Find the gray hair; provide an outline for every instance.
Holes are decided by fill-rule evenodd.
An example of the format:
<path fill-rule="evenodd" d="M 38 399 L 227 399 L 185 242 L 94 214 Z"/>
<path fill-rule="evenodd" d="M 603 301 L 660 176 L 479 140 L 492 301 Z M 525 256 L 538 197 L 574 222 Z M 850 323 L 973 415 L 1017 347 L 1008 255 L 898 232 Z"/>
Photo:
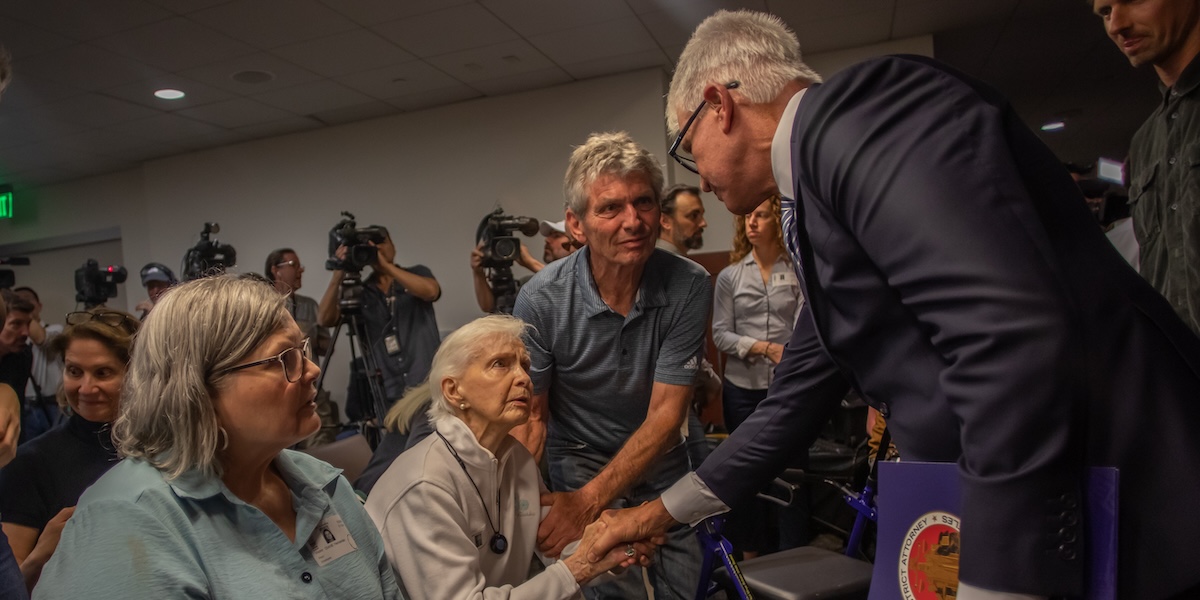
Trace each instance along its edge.
<path fill-rule="evenodd" d="M 680 56 L 667 94 L 666 117 L 669 133 L 676 136 L 680 128 L 676 113 L 693 110 L 703 99 L 703 88 L 710 83 L 725 84 L 735 81 L 741 83 L 733 93 L 739 94 L 751 103 L 760 104 L 772 101 L 789 82 L 796 81 L 808 83 L 821 81 L 821 77 L 802 61 L 800 46 L 796 36 L 779 17 L 770 14 L 745 10 L 733 12 L 722 10 L 704 20 L 696 29 Z"/>
<path fill-rule="evenodd" d="M 583 218 L 588 203 L 587 190 L 596 180 L 605 175 L 614 175 L 624 178 L 637 172 L 647 177 L 655 195 L 655 203 L 659 201 L 664 180 L 661 166 L 652 154 L 634 141 L 626 132 L 592 133 L 584 144 L 576 148 L 572 153 L 564 180 L 564 193 L 567 208 L 577 217 Z"/>
<path fill-rule="evenodd" d="M 523 344 L 522 337 L 529 326 L 518 318 L 508 315 L 497 314 L 479 318 L 455 330 L 442 341 L 433 359 L 428 380 L 432 399 L 428 414 L 431 422 L 435 423 L 448 418 L 458 418 L 455 409 L 442 393 L 441 382 L 447 378 L 459 378 L 464 374 L 472 361 L 477 359 L 494 346 L 496 340 L 510 340 Z"/>
<path fill-rule="evenodd" d="M 227 441 L 212 404 L 228 375 L 214 375 L 221 370 L 241 363 L 270 336 L 284 328 L 290 319 L 282 297 L 258 275 L 225 274 L 193 280 L 170 289 L 163 295 L 140 329 L 124 384 L 119 415 L 113 426 L 113 437 L 121 456 L 144 459 L 172 480 L 193 469 L 210 476 L 219 476 L 222 469 L 215 456 Z"/>

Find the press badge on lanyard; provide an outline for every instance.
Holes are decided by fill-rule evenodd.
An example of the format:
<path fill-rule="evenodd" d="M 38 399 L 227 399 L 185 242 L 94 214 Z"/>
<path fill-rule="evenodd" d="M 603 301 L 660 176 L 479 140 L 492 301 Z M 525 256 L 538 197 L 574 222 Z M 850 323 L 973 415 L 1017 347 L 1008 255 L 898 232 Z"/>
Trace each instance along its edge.
<path fill-rule="evenodd" d="M 307 544 L 313 557 L 320 566 L 325 566 L 338 558 L 357 550 L 356 544 L 340 516 L 336 514 L 329 514 L 320 521 L 314 530 Z"/>

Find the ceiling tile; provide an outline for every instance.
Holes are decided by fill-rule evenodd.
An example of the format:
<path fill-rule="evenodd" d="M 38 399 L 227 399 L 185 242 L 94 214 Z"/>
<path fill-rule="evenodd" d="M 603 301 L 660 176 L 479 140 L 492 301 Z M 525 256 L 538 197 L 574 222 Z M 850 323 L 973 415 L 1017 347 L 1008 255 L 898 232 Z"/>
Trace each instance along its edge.
<path fill-rule="evenodd" d="M 971 2 L 963 3 L 959 0 L 900 0 L 896 8 L 892 33 L 894 38 L 902 38 L 954 29 L 1006 18 L 1013 14 L 1018 0 L 991 0 L 987 2 Z"/>
<path fill-rule="evenodd" d="M 307 115 L 371 102 L 372 98 L 328 79 L 260 94 L 252 96 L 257 100 L 298 115 Z"/>
<path fill-rule="evenodd" d="M 303 117 L 292 117 L 287 119 L 237 128 L 235 131 L 244 135 L 251 139 L 277 136 L 320 128 L 323 124 L 314 119 Z"/>
<path fill-rule="evenodd" d="M 574 27 L 586 26 L 591 23 L 633 16 L 632 9 L 622 0 L 590 0 L 586 2 L 576 2 L 556 0 L 481 0 L 482 5 L 522 35 L 531 36 Z"/>
<path fill-rule="evenodd" d="M 476 0 L 405 0 L 401 1 L 391 0 L 321 0 L 324 4 L 364 26 L 370 26 L 406 17 L 432 12 L 443 9 L 449 6 L 473 3 Z"/>
<path fill-rule="evenodd" d="M 167 74 L 104 90 L 103 94 L 120 98 L 159 110 L 173 111 L 228 99 L 233 97 L 232 93 L 177 75 Z M 154 96 L 154 92 L 162 89 L 175 89 L 185 92 L 185 97 L 175 100 L 165 100 Z"/>
<path fill-rule="evenodd" d="M 133 150 L 156 145 L 143 138 L 128 132 L 111 129 L 95 129 L 87 131 L 55 137 L 58 143 L 82 152 L 87 152 L 105 156 L 115 157 Z"/>
<path fill-rule="evenodd" d="M 671 62 L 662 50 L 655 49 L 645 51 L 575 63 L 562 65 L 563 69 L 575 79 L 582 79 L 637 70 L 645 68 L 660 67 L 666 70 L 671 70 Z"/>
<path fill-rule="evenodd" d="M 91 127 L 98 127 L 157 116 L 158 111 L 125 101 L 93 93 L 73 97 L 43 106 L 42 108 L 56 120 Z"/>
<path fill-rule="evenodd" d="M 626 0 L 636 14 L 640 15 L 657 12 L 662 12 L 684 16 L 690 19 L 699 14 L 700 16 L 696 23 L 720 9 L 731 10 L 747 9 L 763 12 L 768 12 L 768 0 Z"/>
<path fill-rule="evenodd" d="M 430 13 L 389 22 L 373 27 L 373 30 L 418 56 L 426 57 L 518 39 L 518 34 L 490 12 L 477 4 L 465 4 Z"/>
<path fill-rule="evenodd" d="M 587 61 L 658 49 L 658 45 L 637 18 L 631 17 L 617 19 L 530 37 L 528 41 L 554 62 L 560 65 Z"/>
<path fill-rule="evenodd" d="M 98 90 L 152 77 L 163 74 L 160 70 L 149 65 L 126 58 L 95 46 L 84 44 L 78 44 L 50 52 L 41 54 L 24 59 L 19 68 L 27 69 L 48 79 L 90 91 Z"/>
<path fill-rule="evenodd" d="M 21 57 L 34 55 L 71 45 L 76 41 L 52 33 L 39 27 L 9 19 L 0 18 L 0 40 L 13 56 L 19 66 Z"/>
<path fill-rule="evenodd" d="M 184 76 L 236 94 L 248 95 L 306 83 L 320 79 L 320 77 L 278 57 L 264 53 L 260 53 L 227 60 L 184 71 L 180 74 Z M 232 79 L 233 74 L 246 70 L 263 71 L 273 74 L 274 79 L 261 83 L 243 83 Z"/>
<path fill-rule="evenodd" d="M 534 71 L 517 73 L 494 79 L 472 82 L 471 86 L 483 92 L 489 96 L 528 91 L 565 83 L 572 82 L 571 76 L 557 66 Z"/>
<path fill-rule="evenodd" d="M 69 180 L 75 177 L 70 171 L 53 167 L 45 167 L 19 172 L 15 172 L 7 177 L 6 181 L 11 182 L 16 190 L 21 190 Z"/>
<path fill-rule="evenodd" d="M 105 129 L 119 131 L 146 139 L 151 142 L 171 144 L 178 144 L 190 139 L 214 136 L 224 131 L 218 127 L 172 114 L 166 114 L 150 118 L 116 125 Z"/>
<path fill-rule="evenodd" d="M 183 17 L 175 17 L 97 40 L 95 44 L 136 60 L 173 72 L 214 62 L 224 59 L 253 53 L 255 48 Z"/>
<path fill-rule="evenodd" d="M 6 107 L 0 102 L 0 149 L 4 149 L 22 146 L 38 142 L 51 136 L 80 131 L 79 127 L 57 122 L 36 111 L 41 109 L 31 109 L 14 110 Z"/>
<path fill-rule="evenodd" d="M 78 88 L 42 78 L 33 73 L 22 71 L 18 62 L 13 79 L 3 93 L 0 103 L 0 111 L 22 109 L 37 106 L 72 96 L 81 94 L 86 92 Z"/>
<path fill-rule="evenodd" d="M 190 18 L 239 40 L 252 44 L 260 48 L 270 48 L 321 37 L 355 28 L 352 21 L 315 0 L 235 0 L 224 4 L 190 13 Z"/>
<path fill-rule="evenodd" d="M 272 53 L 308 70 L 328 77 L 332 77 L 365 71 L 414 60 L 414 56 L 376 34 L 362 29 L 357 29 L 318 39 L 272 49 Z"/>
<path fill-rule="evenodd" d="M 290 113 L 246 98 L 235 98 L 215 103 L 181 110 L 177 114 L 225 128 L 234 128 L 279 120 L 294 116 Z"/>
<path fill-rule="evenodd" d="M 797 25 L 796 32 L 803 53 L 807 54 L 874 44 L 889 40 L 892 18 L 892 10 L 884 10 L 854 15 L 854 17 L 842 17 L 817 21 L 805 21 Z"/>
<path fill-rule="evenodd" d="M 841 18 L 871 12 L 894 12 L 896 0 L 806 0 L 799 2 L 792 0 L 767 0 L 768 11 L 782 18 L 795 29 L 809 22 Z M 986 3 L 979 0 L 969 0 L 965 3 Z"/>
<path fill-rule="evenodd" d="M 87 40 L 101 37 L 163 19 L 171 16 L 170 12 L 162 8 L 140 0 L 106 0 L 102 2 L 80 2 L 76 0 L 26 0 L 0 3 L 0 14 L 8 16 L 75 40 Z"/>
<path fill-rule="evenodd" d="M 398 108 L 382 101 L 372 100 L 365 103 L 312 113 L 311 117 L 330 125 L 342 124 L 391 115 L 400 112 Z"/>
<path fill-rule="evenodd" d="M 230 2 L 232 0 L 147 0 L 150 2 L 179 14 L 187 14 L 199 10 Z"/>
<path fill-rule="evenodd" d="M 430 58 L 428 62 L 462 82 L 470 83 L 550 68 L 553 64 L 543 54 L 527 42 L 520 40 L 475 49 L 452 53 Z"/>
<path fill-rule="evenodd" d="M 415 61 L 336 78 L 338 82 L 376 99 L 387 100 L 394 97 L 453 86 L 460 83 L 442 71 L 422 61 Z"/>
<path fill-rule="evenodd" d="M 458 102 L 483 96 L 480 92 L 468 86 L 460 84 L 454 86 L 424 91 L 388 99 L 389 104 L 406 111 L 411 111 Z"/>

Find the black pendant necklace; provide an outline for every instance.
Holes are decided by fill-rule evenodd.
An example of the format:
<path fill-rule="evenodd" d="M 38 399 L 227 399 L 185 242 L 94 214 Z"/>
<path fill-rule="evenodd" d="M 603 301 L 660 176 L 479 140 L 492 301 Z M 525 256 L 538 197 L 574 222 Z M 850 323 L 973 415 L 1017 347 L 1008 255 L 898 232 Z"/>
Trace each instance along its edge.
<path fill-rule="evenodd" d="M 444 443 L 474 488 L 482 504 L 489 526 L 493 530 L 493 535 L 489 542 L 489 549 L 496 554 L 504 554 L 508 547 L 508 542 L 506 537 L 498 531 L 492 520 L 485 501 L 477 485 L 469 473 L 465 464 L 449 441 L 439 432 L 435 430 L 435 432 Z M 500 492 L 499 485 L 497 485 L 497 495 L 496 499 L 497 511 L 497 519 L 500 519 Z"/>

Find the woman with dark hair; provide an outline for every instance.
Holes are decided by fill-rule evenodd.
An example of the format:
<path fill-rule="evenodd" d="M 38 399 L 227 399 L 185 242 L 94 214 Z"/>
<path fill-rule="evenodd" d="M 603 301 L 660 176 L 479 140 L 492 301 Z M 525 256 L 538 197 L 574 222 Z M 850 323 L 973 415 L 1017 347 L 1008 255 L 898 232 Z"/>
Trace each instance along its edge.
<path fill-rule="evenodd" d="M 286 449 L 312 434 L 320 425 L 314 402 L 319 367 L 310 359 L 309 346 L 278 293 L 259 277 L 224 275 L 190 281 L 166 292 L 144 323 L 135 346 L 113 439 L 124 460 L 85 492 L 35 593 L 35 598 L 266 598 L 403 599 L 383 549 L 379 535 L 341 472 L 313 457 Z"/>
<path fill-rule="evenodd" d="M 64 369 L 62 386 L 58 393 L 59 406 L 69 410 L 69 419 L 19 448 L 16 458 L 0 472 L 0 516 L 3 530 L 18 562 L 24 561 L 34 548 L 45 529 L 52 536 L 58 531 L 46 529 L 64 509 L 75 506 L 83 492 L 115 464 L 118 458 L 110 436 L 111 424 L 117 416 L 124 379 L 134 337 L 140 325 L 133 315 L 112 309 L 99 307 L 86 311 L 67 314 L 67 329 L 53 340 L 50 352 L 63 358 Z M 65 516 L 53 524 L 60 530 Z"/>

